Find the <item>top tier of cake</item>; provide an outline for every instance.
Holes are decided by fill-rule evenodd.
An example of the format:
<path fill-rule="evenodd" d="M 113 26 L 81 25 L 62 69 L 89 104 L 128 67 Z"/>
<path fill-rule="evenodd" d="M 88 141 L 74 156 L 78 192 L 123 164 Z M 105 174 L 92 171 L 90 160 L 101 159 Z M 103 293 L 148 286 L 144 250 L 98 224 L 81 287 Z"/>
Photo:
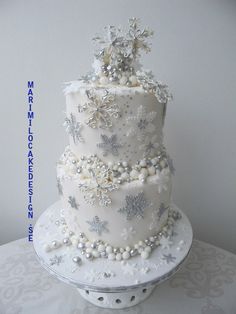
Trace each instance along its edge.
<path fill-rule="evenodd" d="M 112 162 L 125 161 L 132 165 L 144 158 L 153 158 L 161 148 L 162 142 L 162 131 L 165 113 L 165 104 L 161 104 L 153 94 L 148 93 L 140 86 L 133 87 L 121 86 L 102 86 L 95 83 L 74 82 L 70 86 L 71 90 L 67 90 L 66 101 L 66 105 L 67 117 L 65 123 L 66 128 L 69 134 L 71 151 L 78 157 L 96 154 L 99 158 L 108 163 Z"/>

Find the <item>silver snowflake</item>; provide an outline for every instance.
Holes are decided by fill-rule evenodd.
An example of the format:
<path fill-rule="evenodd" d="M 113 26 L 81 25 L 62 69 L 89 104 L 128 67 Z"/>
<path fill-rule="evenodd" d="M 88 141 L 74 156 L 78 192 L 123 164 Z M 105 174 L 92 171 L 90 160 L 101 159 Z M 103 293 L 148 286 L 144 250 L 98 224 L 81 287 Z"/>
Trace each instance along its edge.
<path fill-rule="evenodd" d="M 169 155 L 167 155 L 167 163 L 169 167 L 170 171 L 172 175 L 175 175 L 175 172 L 176 170 L 174 166 L 173 161 Z"/>
<path fill-rule="evenodd" d="M 81 123 L 76 121 L 75 117 L 71 112 L 70 117 L 69 119 L 67 116 L 63 125 L 65 126 L 66 130 L 67 133 L 71 135 L 75 144 L 78 142 L 83 142 L 84 140 L 82 136 L 81 135 L 82 124 Z"/>
<path fill-rule="evenodd" d="M 108 228 L 105 226 L 109 223 L 107 221 L 103 221 L 97 216 L 96 216 L 91 220 L 93 221 L 86 221 L 90 226 L 89 230 L 92 232 L 96 232 L 99 236 L 104 232 L 109 232 Z"/>
<path fill-rule="evenodd" d="M 137 114 L 132 116 L 127 117 L 127 120 L 126 118 L 128 124 L 132 126 L 128 129 L 127 134 L 127 136 L 137 136 L 137 137 L 139 141 L 143 141 L 146 135 L 155 131 L 155 125 L 153 124 L 153 120 L 154 120 L 157 114 L 157 112 L 147 112 L 146 108 L 142 105 L 140 105 L 137 110 Z"/>
<path fill-rule="evenodd" d="M 115 134 L 111 135 L 111 137 L 106 136 L 108 135 L 102 134 L 101 137 L 103 141 L 102 143 L 97 144 L 97 146 L 103 150 L 103 155 L 106 156 L 110 153 L 111 154 L 114 156 L 118 156 L 119 154 L 119 153 L 118 149 L 122 147 L 122 145 L 118 143 L 117 142 L 117 135 Z"/>
<path fill-rule="evenodd" d="M 59 195 L 63 195 L 63 189 L 60 178 L 57 178 L 57 186 Z"/>
<path fill-rule="evenodd" d="M 126 205 L 122 208 L 118 210 L 118 212 L 126 214 L 126 219 L 129 220 L 133 219 L 135 217 L 140 218 L 144 218 L 144 210 L 150 206 L 151 204 L 147 201 L 145 197 L 144 192 L 140 192 L 139 194 L 135 195 L 127 195 L 125 199 L 126 201 Z"/>
<path fill-rule="evenodd" d="M 60 256 L 56 255 L 52 258 L 50 258 L 50 265 L 53 266 L 51 265 L 55 265 L 59 266 L 63 261 L 63 257 L 61 254 Z"/>
<path fill-rule="evenodd" d="M 152 157 L 156 155 L 157 154 L 157 150 L 159 146 L 159 142 L 158 144 L 157 139 L 158 138 L 156 134 L 154 136 L 150 137 L 151 136 L 146 136 L 143 143 L 139 146 L 139 149 L 144 151 L 143 156 L 146 157 Z"/>
<path fill-rule="evenodd" d="M 79 208 L 79 204 L 76 202 L 76 198 L 71 196 L 69 196 L 68 201 L 68 202 L 72 208 L 77 209 Z"/>
<path fill-rule="evenodd" d="M 102 95 L 98 95 L 92 90 L 87 90 L 86 93 L 89 101 L 79 108 L 80 112 L 83 111 L 87 113 L 89 117 L 87 121 L 86 120 L 87 125 L 91 127 L 92 128 L 99 128 L 108 129 L 112 127 L 112 119 L 114 118 L 116 119 L 120 117 L 120 112 L 118 106 L 114 103 L 115 99 L 114 96 L 109 94 L 107 90 L 104 91 L 106 92 Z"/>
<path fill-rule="evenodd" d="M 162 202 L 160 205 L 158 213 L 159 220 L 164 213 L 165 212 L 169 209 L 169 206 L 164 206 L 166 205 Z"/>
<path fill-rule="evenodd" d="M 165 104 L 170 100 L 174 99 L 173 98 L 172 94 L 170 93 L 167 85 L 155 80 L 153 73 L 151 71 L 147 71 L 141 72 L 139 71 L 136 73 L 139 84 L 143 87 L 143 89 L 146 91 L 154 94 L 159 102 Z"/>
<path fill-rule="evenodd" d="M 169 255 L 163 254 L 162 259 L 163 260 L 168 264 L 172 262 L 173 264 L 175 262 L 176 258 L 177 257 L 174 257 L 171 253 L 167 254 Z"/>
<path fill-rule="evenodd" d="M 111 172 L 107 166 L 101 163 L 99 159 L 96 157 L 93 163 L 89 164 L 89 168 L 87 168 L 87 177 L 85 182 L 79 184 L 80 190 L 85 193 L 84 197 L 86 202 L 93 205 L 98 198 L 99 205 L 103 206 L 107 206 L 111 204 L 111 199 L 108 193 L 118 188 L 118 186 L 111 181 Z"/>

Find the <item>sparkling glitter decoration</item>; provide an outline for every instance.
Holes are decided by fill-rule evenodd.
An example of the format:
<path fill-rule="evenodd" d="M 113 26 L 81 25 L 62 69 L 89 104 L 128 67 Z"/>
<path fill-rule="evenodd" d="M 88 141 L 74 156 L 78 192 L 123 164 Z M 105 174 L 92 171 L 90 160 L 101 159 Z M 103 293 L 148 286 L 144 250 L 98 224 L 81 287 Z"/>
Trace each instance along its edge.
<path fill-rule="evenodd" d="M 73 114 L 71 112 L 70 116 L 70 120 L 69 118 L 66 118 L 64 123 L 63 125 L 65 126 L 66 130 L 67 133 L 72 136 L 74 143 L 77 144 L 77 142 L 84 142 L 84 140 L 82 136 L 81 135 L 82 124 L 79 122 L 77 122 Z"/>
<path fill-rule="evenodd" d="M 86 120 L 87 125 L 94 129 L 97 128 L 110 129 L 112 126 L 112 119 L 114 118 L 116 119 L 120 117 L 120 112 L 118 107 L 115 103 L 115 99 L 114 96 L 109 94 L 107 90 L 104 90 L 104 94 L 103 95 L 99 95 L 95 93 L 95 91 L 91 89 L 86 91 L 87 96 L 89 101 L 82 106 L 79 107 L 79 111 L 81 112 L 83 111 L 87 113 L 89 117 L 87 121 Z"/>
<path fill-rule="evenodd" d="M 162 249 L 170 249 L 170 248 L 173 243 L 174 242 L 170 240 L 170 237 L 162 237 L 160 240 L 160 244 Z"/>
<path fill-rule="evenodd" d="M 111 154 L 114 156 L 118 156 L 119 154 L 119 153 L 118 149 L 122 147 L 122 145 L 118 143 L 117 142 L 117 135 L 115 134 L 111 135 L 111 137 L 106 136 L 108 135 L 102 134 L 101 137 L 103 142 L 96 145 L 103 150 L 103 155 L 106 156 L 109 154 Z"/>
<path fill-rule="evenodd" d="M 162 259 L 163 260 L 168 264 L 172 262 L 173 264 L 175 262 L 176 258 L 177 257 L 174 257 L 170 252 L 167 256 L 167 254 L 163 254 Z"/>
<path fill-rule="evenodd" d="M 108 222 L 106 221 L 101 221 L 99 217 L 97 216 L 96 216 L 91 220 L 93 221 L 85 221 L 90 225 L 90 229 L 88 229 L 92 232 L 96 232 L 99 236 L 100 235 L 104 232 L 109 232 L 108 228 L 106 226 Z"/>
<path fill-rule="evenodd" d="M 136 232 L 132 226 L 125 228 L 122 230 L 121 236 L 125 241 L 130 239 L 134 237 L 133 236 L 137 233 Z"/>
<path fill-rule="evenodd" d="M 147 112 L 146 108 L 142 105 L 140 105 L 137 110 L 137 114 L 132 116 L 127 117 L 127 124 L 131 125 L 130 129 L 127 132 L 127 136 L 137 136 L 137 137 L 139 141 L 143 141 L 146 135 L 155 131 L 155 127 L 153 123 L 153 121 L 155 118 L 157 113 L 153 111 L 154 112 Z"/>
<path fill-rule="evenodd" d="M 122 208 L 117 211 L 124 214 L 126 214 L 126 219 L 128 220 L 132 220 L 134 217 L 139 218 L 144 218 L 144 210 L 150 206 L 151 204 L 147 201 L 145 197 L 144 192 L 140 192 L 139 194 L 135 195 L 127 195 L 125 199 L 126 201 L 126 205 Z"/>
<path fill-rule="evenodd" d="M 143 156 L 146 157 L 153 157 L 157 154 L 157 150 L 159 146 L 159 142 L 158 144 L 157 139 L 158 138 L 156 134 L 151 137 L 150 136 L 146 136 L 143 143 L 139 146 L 139 149 L 144 151 Z"/>
<path fill-rule="evenodd" d="M 50 258 L 50 264 L 51 266 L 55 265 L 59 266 L 63 261 L 63 256 L 62 255 L 58 256 L 56 255 L 52 258 Z"/>
<path fill-rule="evenodd" d="M 68 201 L 68 202 L 72 208 L 76 209 L 77 211 L 79 207 L 79 205 L 76 201 L 75 197 L 69 196 Z"/>
<path fill-rule="evenodd" d="M 63 190 L 60 178 L 57 178 L 57 187 L 59 195 L 63 195 Z"/>
<path fill-rule="evenodd" d="M 97 157 L 94 157 L 93 160 L 88 160 L 90 161 L 86 170 L 86 178 L 83 183 L 80 183 L 79 186 L 80 190 L 85 193 L 84 199 L 85 197 L 86 202 L 93 205 L 96 199 L 100 200 L 99 201 L 99 205 L 104 206 L 108 206 L 111 202 L 111 198 L 107 193 L 117 189 L 119 187 L 110 180 L 111 172 L 109 168 L 102 163 L 100 161 Z"/>

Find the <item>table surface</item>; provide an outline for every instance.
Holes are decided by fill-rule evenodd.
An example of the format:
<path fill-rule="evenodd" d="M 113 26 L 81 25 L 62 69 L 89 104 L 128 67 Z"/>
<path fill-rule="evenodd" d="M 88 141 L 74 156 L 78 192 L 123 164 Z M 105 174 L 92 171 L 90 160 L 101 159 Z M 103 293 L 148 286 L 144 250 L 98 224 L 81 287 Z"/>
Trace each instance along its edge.
<path fill-rule="evenodd" d="M 0 246 L 0 314 L 101 314 L 122 313 L 145 314 L 236 314 L 236 256 L 229 252 L 197 240 L 194 240 L 191 252 L 181 270 L 170 279 L 156 288 L 151 296 L 144 302 L 139 305 L 123 310 L 114 310 L 98 308 L 86 302 L 79 294 L 75 288 L 59 281 L 42 268 L 37 260 L 32 243 L 27 242 L 27 239 L 22 239 Z"/>

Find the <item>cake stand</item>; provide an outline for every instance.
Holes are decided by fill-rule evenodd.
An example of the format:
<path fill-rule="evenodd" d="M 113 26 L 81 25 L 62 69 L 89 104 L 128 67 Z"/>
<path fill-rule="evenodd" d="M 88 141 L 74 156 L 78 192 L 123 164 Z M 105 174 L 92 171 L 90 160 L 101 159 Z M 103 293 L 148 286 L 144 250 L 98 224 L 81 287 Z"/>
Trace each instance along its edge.
<path fill-rule="evenodd" d="M 43 213 L 38 220 L 34 228 L 34 247 L 38 258 L 42 266 L 49 272 L 60 280 L 76 287 L 83 298 L 92 303 L 100 307 L 118 309 L 125 308 L 136 305 L 146 299 L 152 292 L 155 287 L 172 276 L 178 270 L 185 260 L 188 255 L 191 248 L 193 236 L 191 225 L 188 219 L 184 213 L 174 205 L 171 206 L 182 214 L 182 218 L 176 221 L 173 229 L 172 242 L 167 243 L 153 250 L 149 258 L 145 260 L 138 255 L 126 261 L 112 261 L 105 258 L 96 258 L 90 261 L 86 259 L 79 249 L 72 245 L 64 246 L 50 252 L 46 252 L 44 248 L 45 244 L 56 239 L 63 239 L 63 235 L 55 223 L 56 221 L 60 220 L 60 213 L 63 208 L 60 202 L 56 202 Z M 75 255 L 81 261 L 79 264 L 74 261 Z"/>

